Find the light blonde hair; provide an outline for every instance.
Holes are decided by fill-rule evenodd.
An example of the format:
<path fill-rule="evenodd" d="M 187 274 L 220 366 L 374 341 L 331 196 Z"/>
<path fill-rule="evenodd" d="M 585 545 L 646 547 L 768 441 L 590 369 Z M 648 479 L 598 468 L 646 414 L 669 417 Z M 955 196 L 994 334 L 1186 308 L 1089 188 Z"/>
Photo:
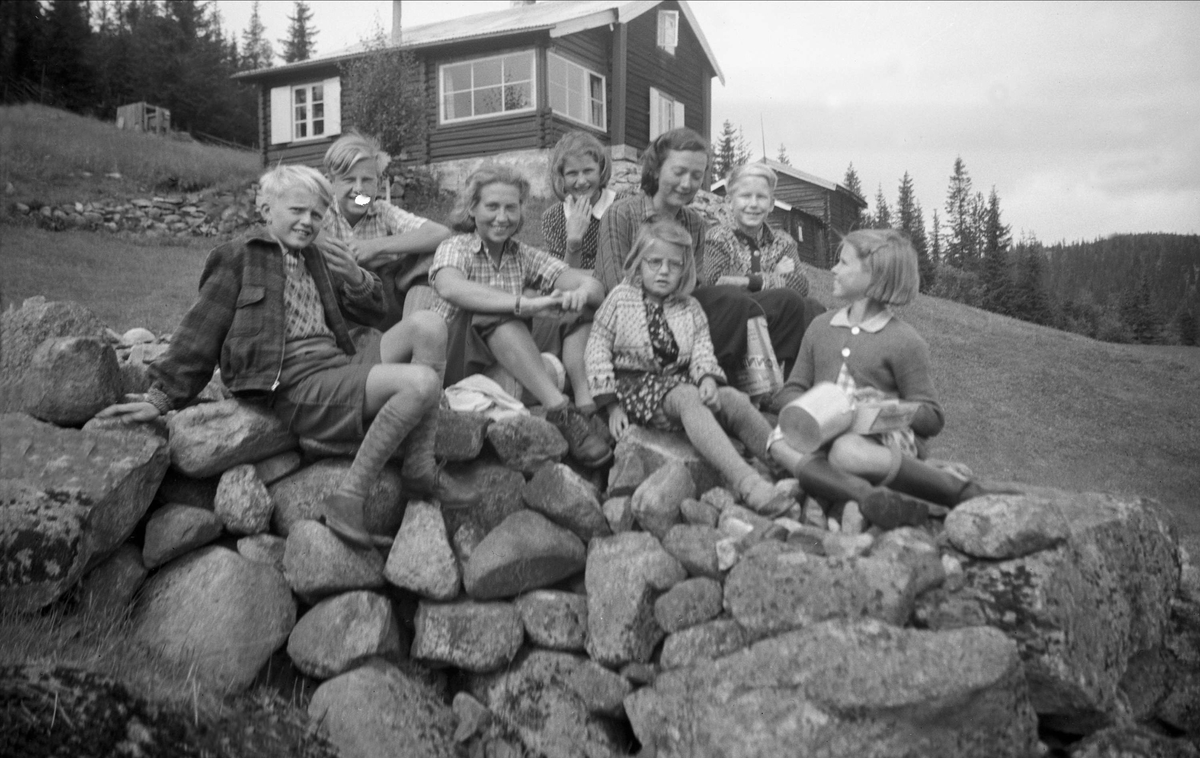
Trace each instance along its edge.
<path fill-rule="evenodd" d="M 611 176 L 611 165 L 605 149 L 596 137 L 584 131 L 572 131 L 563 136 L 555 146 L 550 159 L 550 171 L 552 188 L 557 198 L 561 201 L 566 198 L 565 180 L 563 173 L 567 157 L 589 157 L 596 161 L 599 171 L 599 189 L 606 188 Z"/>
<path fill-rule="evenodd" d="M 359 161 L 370 160 L 375 164 L 377 177 L 382 177 L 391 160 L 390 155 L 381 149 L 380 144 L 376 138 L 363 134 L 355 129 L 350 129 L 330 146 L 324 155 L 324 168 L 329 177 L 334 179 L 346 175 Z"/>
<path fill-rule="evenodd" d="M 642 224 L 625 263 L 626 282 L 639 288 L 642 286 L 640 269 L 643 260 L 655 241 L 659 241 L 679 246 L 684 250 L 683 265 L 680 282 L 677 289 L 670 297 L 683 299 L 690 296 L 697 284 L 697 275 L 692 236 L 682 225 L 671 219 L 655 217 Z"/>
<path fill-rule="evenodd" d="M 850 247 L 864 263 L 871 276 L 871 282 L 865 296 L 886 305 L 901 306 L 908 304 L 917 294 L 920 284 L 917 253 L 906 235 L 894 229 L 867 229 L 852 231 L 843 238 L 838 249 L 839 258 L 845 248 Z"/>
<path fill-rule="evenodd" d="M 524 221 L 524 204 L 530 193 L 530 184 L 519 171 L 507 166 L 496 164 L 486 164 L 468 176 L 463 189 L 459 195 L 448 219 L 452 228 L 459 232 L 471 232 L 476 230 L 476 223 L 472 210 L 481 199 L 482 189 L 492 184 L 505 184 L 517 188 L 522 214 L 513 235 L 519 233 Z"/>
<path fill-rule="evenodd" d="M 775 171 L 763 163 L 748 163 L 737 166 L 730 172 L 726 184 L 727 194 L 732 194 L 734 187 L 741 181 L 748 178 L 763 178 L 767 183 L 773 200 L 778 182 L 778 177 Z"/>
<path fill-rule="evenodd" d="M 319 198 L 327 207 L 332 203 L 333 191 L 330 182 L 317 170 L 308 166 L 279 164 L 265 172 L 259 179 L 259 187 L 258 204 L 269 203 L 278 200 L 282 194 L 293 188 L 303 188 Z"/>

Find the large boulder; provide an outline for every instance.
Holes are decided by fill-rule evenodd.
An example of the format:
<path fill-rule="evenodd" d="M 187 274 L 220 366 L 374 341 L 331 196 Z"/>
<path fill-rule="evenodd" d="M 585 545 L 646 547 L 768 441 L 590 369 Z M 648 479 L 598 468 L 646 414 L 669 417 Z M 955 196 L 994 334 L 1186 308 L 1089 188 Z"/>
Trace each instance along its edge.
<path fill-rule="evenodd" d="M 506 669 L 489 675 L 470 677 L 468 685 L 470 692 L 491 710 L 498 720 L 516 732 L 530 754 L 558 758 L 567 758 L 620 755 L 620 733 L 609 720 L 591 714 L 588 700 L 577 691 L 588 679 L 586 670 L 581 672 L 590 663 L 581 657 L 567 653 L 527 649 Z"/>
<path fill-rule="evenodd" d="M 356 591 L 341 594 L 319 602 L 299 619 L 288 638 L 287 652 L 294 665 L 306 675 L 319 679 L 327 679 L 346 671 L 359 661 L 377 655 L 385 656 L 401 653 L 398 621 L 387 598 L 374 592 Z"/>
<path fill-rule="evenodd" d="M 107 332 L 105 325 L 91 311 L 74 302 L 46 301 L 43 296 L 25 299 L 20 308 L 10 308 L 0 315 L 0 381 L 0 412 L 19 411 L 23 407 L 29 371 L 36 351 L 46 340 L 67 337 L 104 338 Z"/>
<path fill-rule="evenodd" d="M 695 497 L 695 484 L 689 471 L 682 463 L 674 461 L 666 464 L 649 475 L 635 490 L 631 499 L 631 508 L 635 519 L 640 526 L 660 539 L 664 538 L 668 531 L 681 520 L 681 505 L 683 501 Z"/>
<path fill-rule="evenodd" d="M 526 508 L 521 495 L 525 482 L 522 474 L 492 461 L 482 459 L 472 463 L 447 469 L 454 479 L 481 495 L 480 503 L 456 508 L 443 503 L 443 515 L 448 533 L 453 538 L 466 523 L 471 525 L 470 531 L 481 538 L 493 530 L 509 516 Z"/>
<path fill-rule="evenodd" d="M 258 534 L 268 530 L 274 505 L 266 486 L 258 473 L 258 467 L 248 464 L 242 464 L 229 469 L 221 475 L 214 502 L 215 513 L 229 532 L 238 535 Z M 286 453 L 272 457 L 269 461 L 275 461 L 290 454 Z"/>
<path fill-rule="evenodd" d="M 271 522 L 273 531 L 283 536 L 288 536 L 294 524 L 303 520 L 316 520 L 322 513 L 323 500 L 336 489 L 353 462 L 348 458 L 321 460 L 278 481 L 267 489 L 274 505 Z M 367 530 L 373 534 L 394 535 L 402 522 L 403 513 L 399 467 L 387 464 L 370 488 L 364 507 L 364 519 Z"/>
<path fill-rule="evenodd" d="M 133 635 L 139 641 L 185 663 L 194 663 L 196 673 L 234 690 L 243 689 L 252 682 L 260 668 L 286 640 L 296 621 L 296 603 L 282 575 L 274 567 L 245 559 L 233 551 L 219 547 L 208 547 L 191 553 L 157 572 L 146 584 L 134 616 Z"/>
<path fill-rule="evenodd" d="M 750 550 L 731 571 L 724 587 L 724 607 L 753 638 L 774 635 L 829 619 L 870 617 L 896 625 L 905 625 L 912 612 L 916 587 L 912 570 L 898 562 L 873 558 L 824 558 L 812 556 L 798 549 L 786 550 Z"/>
<path fill-rule="evenodd" d="M 56 599 L 73 586 L 86 571 L 126 541 L 148 509 L 169 462 L 166 443 L 153 434 L 79 431 L 59 428 L 22 414 L 5 414 L 0 417 L 0 497 L 0 556 L 0 598 L 4 605 L 19 608 L 40 608 Z"/>
<path fill-rule="evenodd" d="M 524 639 L 524 631 L 518 612 L 512 604 L 501 602 L 478 602 L 465 600 L 451 603 L 435 603 L 421 600 L 415 619 L 415 632 L 411 652 L 413 658 L 433 663 L 453 666 L 467 671 L 478 672 L 494 671 L 508 664 L 518 652 Z"/>
<path fill-rule="evenodd" d="M 92 609 L 113 609 L 122 610 L 128 607 L 137 591 L 143 584 L 148 574 L 148 570 L 143 563 L 140 551 L 132 544 L 126 542 L 99 564 L 84 577 L 80 585 L 81 598 L 85 607 Z"/>
<path fill-rule="evenodd" d="M 559 462 L 568 452 L 568 443 L 556 427 L 543 418 L 527 415 L 518 415 L 491 423 L 487 429 L 487 438 L 500 459 L 508 467 L 526 474 L 531 474 L 548 462 Z"/>
<path fill-rule="evenodd" d="M 313 723 L 323 724 L 342 758 L 381 758 L 385 756 L 402 755 L 418 758 L 453 758 L 457 755 L 452 738 L 455 725 L 453 714 L 429 687 L 381 659 L 373 659 L 365 664 L 325 682 L 315 691 L 308 707 L 308 714 Z"/>
<path fill-rule="evenodd" d="M 1137 498 L 1090 493 L 1043 491 L 1027 494 L 988 497 L 990 503 L 1001 497 L 1015 510 L 1053 510 L 1070 531 L 1064 543 L 1010 560 L 969 562 L 965 567 L 965 584 L 961 588 L 936 590 L 921 596 L 917 617 L 931 629 L 949 629 L 986 624 L 1000 629 L 1018 643 L 1030 685 L 1032 702 L 1044 724 L 1063 731 L 1084 734 L 1128 717 L 1126 697 L 1119 688 L 1131 660 L 1162 645 L 1168 625 L 1170 604 L 1179 585 L 1180 565 L 1176 545 L 1168 525 L 1152 502 Z M 973 517 L 971 523 L 986 524 L 992 532 L 1011 524 L 1013 538 L 989 537 L 992 544 L 1016 544 L 1030 520 L 1023 518 L 981 520 Z M 972 547 L 982 539 L 968 540 L 958 528 L 950 536 L 955 547 Z"/>
<path fill-rule="evenodd" d="M 282 422 L 264 406 L 232 400 L 190 406 L 180 411 L 169 420 L 172 464 L 188 476 L 200 478 L 219 474 L 236 465 L 256 462 L 297 447 L 297 441 Z"/>
<path fill-rule="evenodd" d="M 588 627 L 587 652 L 592 659 L 605 666 L 616 667 L 627 663 L 649 661 L 654 648 L 665 634 L 655 619 L 654 602 L 659 595 L 688 577 L 682 565 L 666 551 L 652 535 L 642 532 L 627 532 L 592 541 L 587 558 L 585 580 L 588 599 Z"/>
<path fill-rule="evenodd" d="M 536 590 L 519 596 L 514 602 L 519 613 L 527 636 L 532 643 L 545 648 L 568 651 L 584 651 L 587 632 L 587 599 L 584 595 L 554 590 Z"/>
<path fill-rule="evenodd" d="M 314 521 L 301 521 L 294 526 L 287 539 L 283 557 L 284 575 L 292 590 L 303 599 L 310 602 L 330 595 L 348 591 L 382 588 L 385 583 L 383 575 L 384 559 L 376 549 L 353 547 L 339 538 L 325 526 Z"/>
<path fill-rule="evenodd" d="M 485 537 L 473 550 L 463 573 L 464 586 L 470 596 L 480 600 L 511 597 L 523 592 L 551 585 L 582 570 L 586 562 L 586 548 L 577 535 L 550 521 L 544 516 L 529 509 L 513 514 Z"/>
<path fill-rule="evenodd" d="M 395 586 L 410 590 L 424 597 L 436 600 L 450 600 L 458 596 L 460 584 L 460 569 L 450 544 L 441 510 L 436 504 L 423 501 L 410 501 L 406 508 L 403 522 L 389 553 L 384 572 L 385 578 Z"/>
<path fill-rule="evenodd" d="M 572 531 L 586 544 L 593 537 L 606 536 L 611 533 L 609 525 L 600 505 L 596 488 L 567 465 L 559 463 L 542 466 L 525 486 L 522 495 L 529 508 L 540 513 L 555 523 Z"/>
<path fill-rule="evenodd" d="M 986 756 L 1022 758 L 1037 754 L 1037 727 L 1016 645 L 996 630 L 982 627 L 940 633 L 902 629 L 874 620 L 833 620 L 764 640 L 731 655 L 662 673 L 652 685 L 628 696 L 624 705 L 641 744 L 655 746 L 658 757 L 720 755 L 730 758 L 784 755 L 820 755 L 829 758 L 881 758 L 885 756 Z"/>
<path fill-rule="evenodd" d="M 25 378 L 23 394 L 23 407 L 26 412 L 39 419 L 62 426 L 80 426 L 104 408 L 121 399 L 122 381 L 115 352 L 110 344 L 100 337 L 61 337 L 47 339 L 35 350 Z"/>
<path fill-rule="evenodd" d="M 152 569 L 215 540 L 222 532 L 221 522 L 213 511 L 180 504 L 173 504 L 158 509 L 151 516 L 146 525 L 143 553 L 143 560 L 146 567 Z"/>
<path fill-rule="evenodd" d="M 608 496 L 631 495 L 646 478 L 666 464 L 673 462 L 681 463 L 690 473 L 697 492 L 703 492 L 723 484 L 723 478 L 718 471 L 699 454 L 682 433 L 666 432 L 632 425 L 618 443 L 614 451 L 614 464 L 610 473 Z"/>

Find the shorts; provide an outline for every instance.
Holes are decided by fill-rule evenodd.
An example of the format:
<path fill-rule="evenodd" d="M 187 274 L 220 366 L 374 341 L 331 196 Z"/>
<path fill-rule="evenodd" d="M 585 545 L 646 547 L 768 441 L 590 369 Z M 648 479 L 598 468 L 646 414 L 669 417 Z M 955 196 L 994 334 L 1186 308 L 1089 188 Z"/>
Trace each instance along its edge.
<path fill-rule="evenodd" d="M 273 406 L 274 413 L 287 425 L 290 432 L 296 436 L 329 442 L 340 441 L 362 441 L 366 430 L 364 413 L 367 378 L 372 368 L 381 363 L 379 331 L 371 330 L 372 334 L 361 340 L 356 355 L 349 356 L 333 345 L 285 358 Z"/>

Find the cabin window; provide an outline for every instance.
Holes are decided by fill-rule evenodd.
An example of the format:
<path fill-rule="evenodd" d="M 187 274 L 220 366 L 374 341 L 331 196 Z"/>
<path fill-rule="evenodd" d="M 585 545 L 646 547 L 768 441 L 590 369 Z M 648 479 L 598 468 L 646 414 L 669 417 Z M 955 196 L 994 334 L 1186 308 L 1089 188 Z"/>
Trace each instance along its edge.
<path fill-rule="evenodd" d="M 607 129 L 605 77 L 552 53 L 548 57 L 549 96 L 552 110 L 570 119 L 601 130 Z"/>
<path fill-rule="evenodd" d="M 525 51 L 443 65 L 439 67 L 440 122 L 447 123 L 492 117 L 533 110 L 535 105 L 534 51 Z"/>
<path fill-rule="evenodd" d="M 672 10 L 659 10 L 657 16 L 657 46 L 673 56 L 678 43 L 678 22 L 679 12 Z"/>
<path fill-rule="evenodd" d="M 666 93 L 652 87 L 650 87 L 650 131 L 649 138 L 652 139 L 669 130 L 685 126 L 685 105 Z"/>
<path fill-rule="evenodd" d="M 337 76 L 322 80 L 272 88 L 270 92 L 270 144 L 327 139 L 340 133 L 340 80 Z"/>

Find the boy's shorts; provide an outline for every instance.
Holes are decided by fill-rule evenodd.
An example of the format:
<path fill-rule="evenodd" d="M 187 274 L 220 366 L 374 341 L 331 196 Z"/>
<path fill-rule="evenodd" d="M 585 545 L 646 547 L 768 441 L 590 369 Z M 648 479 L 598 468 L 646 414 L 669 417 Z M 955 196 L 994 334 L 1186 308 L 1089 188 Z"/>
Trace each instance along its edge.
<path fill-rule="evenodd" d="M 333 345 L 285 359 L 274 404 L 274 412 L 296 436 L 326 441 L 361 441 L 365 435 L 364 410 L 367 377 L 373 367 L 381 362 L 379 331 L 372 330 L 371 336 L 359 342 L 356 354 L 350 357 Z"/>

